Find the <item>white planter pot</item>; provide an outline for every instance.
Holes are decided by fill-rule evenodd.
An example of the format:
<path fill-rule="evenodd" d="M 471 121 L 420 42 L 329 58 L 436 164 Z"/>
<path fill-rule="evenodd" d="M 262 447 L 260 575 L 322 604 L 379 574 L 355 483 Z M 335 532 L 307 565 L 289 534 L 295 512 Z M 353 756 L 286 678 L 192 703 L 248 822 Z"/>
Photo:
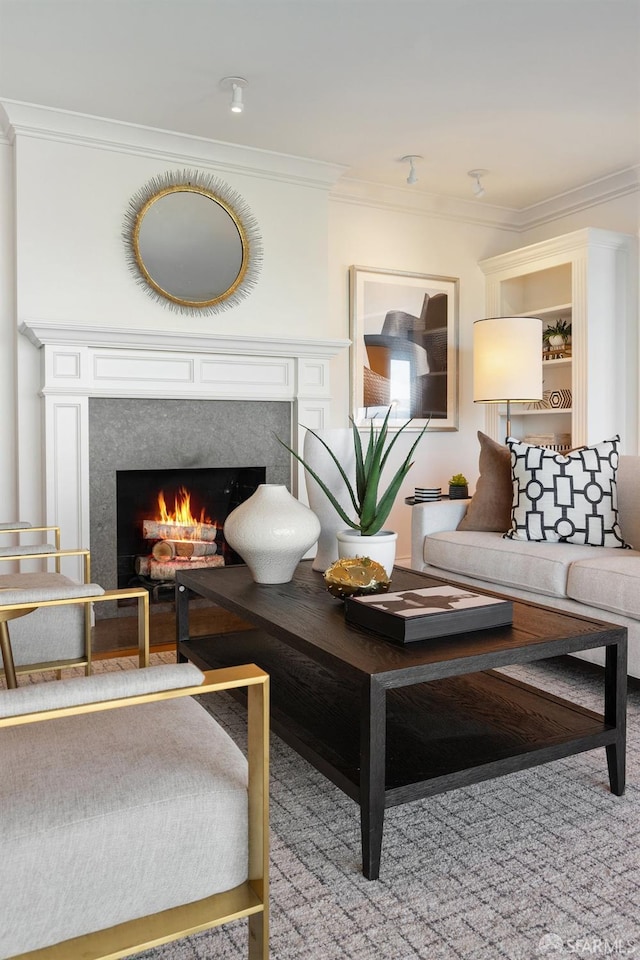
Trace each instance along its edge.
<path fill-rule="evenodd" d="M 389 577 L 391 577 L 396 555 L 397 533 L 387 530 L 383 530 L 371 536 L 364 536 L 358 531 L 343 529 L 337 533 L 338 549 L 339 558 L 360 557 L 367 557 L 381 564 Z"/>
<path fill-rule="evenodd" d="M 316 555 L 312 565 L 314 570 L 324 571 L 339 557 L 336 538 L 338 531 L 344 529 L 344 522 L 315 480 L 305 470 L 305 480 L 310 507 L 319 519 L 321 528 Z M 343 480 L 335 464 L 327 451 L 313 434 L 306 432 L 303 448 L 303 458 L 324 482 L 350 518 L 355 520 L 355 512 Z M 355 482 L 355 455 L 353 447 L 353 437 L 351 429 L 328 429 L 318 432 L 338 458 L 341 465 L 352 484 Z"/>
<path fill-rule="evenodd" d="M 249 568 L 255 582 L 265 584 L 275 584 L 289 582 L 297 565 L 302 557 L 318 538 L 320 531 L 320 522 L 311 510 L 292 496 L 284 485 L 260 484 L 255 493 L 229 514 L 224 525 L 224 536 L 228 543 L 242 558 Z"/>

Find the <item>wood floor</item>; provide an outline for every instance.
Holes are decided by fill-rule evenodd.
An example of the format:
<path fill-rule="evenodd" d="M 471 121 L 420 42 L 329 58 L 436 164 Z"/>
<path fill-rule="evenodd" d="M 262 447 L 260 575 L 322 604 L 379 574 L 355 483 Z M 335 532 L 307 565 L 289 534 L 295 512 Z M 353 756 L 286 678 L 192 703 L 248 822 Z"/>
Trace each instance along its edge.
<path fill-rule="evenodd" d="M 128 616 L 97 620 L 94 627 L 93 654 L 96 659 L 133 655 L 137 653 L 137 618 Z M 205 636 L 211 634 L 247 629 L 249 625 L 238 617 L 213 604 L 190 609 L 190 636 Z M 173 610 L 155 613 L 151 604 L 150 615 L 150 647 L 153 652 L 175 651 L 175 614 Z"/>

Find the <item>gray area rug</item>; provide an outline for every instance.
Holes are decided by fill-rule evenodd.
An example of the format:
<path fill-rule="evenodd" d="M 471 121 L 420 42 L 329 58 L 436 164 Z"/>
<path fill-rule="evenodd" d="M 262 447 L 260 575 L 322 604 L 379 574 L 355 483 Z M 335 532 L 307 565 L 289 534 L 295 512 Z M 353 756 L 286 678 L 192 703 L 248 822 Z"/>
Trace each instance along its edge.
<path fill-rule="evenodd" d="M 640 955 L 640 691 L 630 694 L 627 793 L 619 799 L 609 792 L 604 748 L 523 772 L 390 809 L 386 812 L 381 880 L 369 882 L 361 875 L 359 821 L 356 805 L 278 739 L 272 735 L 271 826 L 271 957 L 275 960 L 481 960 L 519 960 L 606 955 Z M 226 960 L 246 957 L 246 923 L 242 921 L 139 955 L 147 960 Z M 600 712 L 602 703 L 602 679 L 564 662 L 548 662 L 507 671 Z M 237 737 L 243 736 L 243 709 L 226 697 L 207 696 L 207 708 Z"/>
<path fill-rule="evenodd" d="M 640 691 L 630 693 L 627 792 L 619 799 L 609 792 L 604 748 L 530 770 L 390 809 L 386 814 L 381 880 L 369 882 L 361 875 L 359 823 L 356 805 L 273 735 L 271 742 L 271 956 L 273 960 L 528 960 L 544 957 L 640 956 Z M 137 955 L 145 960 L 236 960 L 247 957 L 245 920 Z M 602 703 L 602 680 L 567 661 L 548 661 L 507 672 L 600 712 Z M 201 697 L 206 706 L 242 744 L 244 737 L 244 710 L 226 695 Z M 97 662 L 96 670 L 124 669 L 136 664 L 123 659 Z M 172 661 L 172 653 L 153 656 L 153 662 Z"/>

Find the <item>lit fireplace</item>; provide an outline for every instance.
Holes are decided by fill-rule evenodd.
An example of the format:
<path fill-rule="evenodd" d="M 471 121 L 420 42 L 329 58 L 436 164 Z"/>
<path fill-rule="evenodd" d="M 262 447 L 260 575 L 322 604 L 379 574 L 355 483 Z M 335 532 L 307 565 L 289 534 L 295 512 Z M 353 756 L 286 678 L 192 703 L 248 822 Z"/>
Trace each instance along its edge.
<path fill-rule="evenodd" d="M 242 467 L 238 468 L 211 468 L 116 471 L 118 587 L 141 583 L 149 588 L 152 600 L 163 600 L 173 594 L 176 572 L 183 569 L 224 566 L 243 562 L 226 542 L 223 533 L 224 522 L 229 513 L 250 496 L 265 479 L 265 467 Z"/>
<path fill-rule="evenodd" d="M 181 485 L 173 501 L 173 511 L 168 510 L 163 489 L 158 493 L 158 508 L 156 517 L 142 520 L 143 537 L 150 546 L 150 551 L 136 558 L 134 565 L 137 575 L 156 581 L 175 580 L 176 572 L 182 569 L 224 566 L 224 557 L 218 553 L 218 537 L 221 532 L 220 526 L 205 515 L 205 507 L 201 507 L 199 519 L 193 515 L 191 505 L 191 492 Z"/>

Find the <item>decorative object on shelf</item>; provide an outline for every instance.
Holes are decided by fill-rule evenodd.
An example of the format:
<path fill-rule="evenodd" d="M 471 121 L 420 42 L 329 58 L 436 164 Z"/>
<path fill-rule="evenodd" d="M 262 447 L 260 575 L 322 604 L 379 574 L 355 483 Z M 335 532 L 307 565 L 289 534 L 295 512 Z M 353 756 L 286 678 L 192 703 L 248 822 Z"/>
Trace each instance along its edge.
<path fill-rule="evenodd" d="M 303 444 L 304 463 L 311 468 L 304 473 L 309 505 L 320 521 L 321 528 L 316 555 L 312 564 L 314 570 L 324 572 L 338 557 L 336 533 L 344 527 L 344 522 L 321 487 L 313 477 L 313 473 L 321 476 L 345 512 L 353 519 L 355 514 L 348 488 L 343 482 L 338 466 L 332 456 L 332 451 L 353 486 L 355 482 L 355 453 L 351 429 L 345 428 L 325 429 L 317 433 L 307 429 Z M 329 452 L 324 444 L 330 447 Z"/>
<path fill-rule="evenodd" d="M 549 325 L 543 329 L 542 337 L 543 341 L 543 360 L 549 360 L 564 359 L 571 356 L 571 338 L 572 326 L 571 322 L 563 319 L 558 319 L 557 321 Z"/>
<path fill-rule="evenodd" d="M 356 596 L 373 593 L 380 593 L 388 591 L 391 582 L 384 568 L 378 563 L 367 557 L 341 559 L 332 564 L 330 568 L 325 571 L 324 577 L 327 588 L 332 595 L 340 599 L 350 596 Z"/>
<path fill-rule="evenodd" d="M 542 397 L 542 359 L 539 347 L 543 321 L 534 317 L 505 317 L 501 318 L 489 318 L 474 322 L 473 328 L 474 402 L 495 403 L 507 402 L 506 435 L 511 436 L 511 402 L 526 402 L 539 401 Z"/>
<path fill-rule="evenodd" d="M 543 361 L 553 361 L 569 359 L 572 355 L 572 347 L 571 343 L 567 343 L 560 347 L 543 347 Z"/>
<path fill-rule="evenodd" d="M 562 348 L 571 340 L 572 326 L 571 322 L 563 319 L 558 319 L 557 321 L 545 327 L 542 333 L 543 344 L 547 345 L 552 348 Z"/>
<path fill-rule="evenodd" d="M 566 388 L 549 391 L 548 404 L 551 409 L 570 409 L 572 404 L 572 398 L 571 389 Z"/>
<path fill-rule="evenodd" d="M 249 568 L 255 582 L 265 584 L 276 584 L 289 582 L 297 565 L 308 549 L 317 541 L 320 531 L 320 522 L 311 510 L 292 496 L 284 485 L 274 484 L 260 484 L 255 492 L 228 515 L 224 525 L 224 536 L 228 543 L 242 558 Z"/>
<path fill-rule="evenodd" d="M 437 501 L 442 499 L 442 491 L 441 487 L 435 488 L 428 488 L 416 487 L 414 493 L 414 502 L 431 501 Z"/>
<path fill-rule="evenodd" d="M 557 452 L 566 452 L 571 450 L 571 434 L 563 433 L 565 434 L 544 434 L 526 435 L 521 442 L 536 446 L 544 447 Z"/>
<path fill-rule="evenodd" d="M 466 477 L 462 474 L 459 473 L 452 476 L 449 481 L 449 499 L 464 499 L 468 498 L 468 482 Z"/>
<path fill-rule="evenodd" d="M 191 170 L 169 172 L 153 178 L 131 197 L 125 217 L 123 235 L 128 263 L 136 280 L 150 296 L 178 312 L 201 315 L 215 313 L 236 305 L 250 293 L 257 280 L 262 261 L 262 242 L 257 222 L 243 198 L 225 182 L 209 174 Z"/>
<path fill-rule="evenodd" d="M 351 416 L 360 427 L 376 414 L 380 415 L 393 402 L 394 406 L 390 426 L 393 430 L 409 418 L 413 421 L 410 429 L 419 429 L 430 420 L 430 430 L 458 430 L 458 312 L 459 282 L 458 278 L 350 266 L 351 380 Z"/>
<path fill-rule="evenodd" d="M 341 494 L 336 495 L 329 486 L 330 478 L 323 480 L 307 461 L 281 439 L 276 438 L 303 466 L 325 495 L 344 524 L 357 533 L 359 537 L 368 539 L 384 533 L 387 540 L 391 532 L 381 530 L 391 510 L 402 483 L 413 463 L 412 458 L 415 449 L 427 430 L 428 422 L 423 426 L 404 459 L 394 473 L 384 493 L 379 492 L 382 474 L 397 441 L 410 422 L 405 423 L 389 438 L 389 423 L 391 408 L 390 406 L 380 427 L 376 430 L 372 419 L 369 426 L 367 450 L 365 454 L 358 428 L 354 420 L 350 417 L 353 454 L 355 461 L 355 480 L 350 479 L 339 457 L 318 432 L 309 429 L 329 455 L 350 502 L 350 511 L 344 507 L 340 501 Z M 360 546 L 356 554 L 339 553 L 339 556 L 372 556 L 373 541 L 368 542 L 365 550 L 359 540 Z"/>
<path fill-rule="evenodd" d="M 542 410 L 549 409 L 550 407 L 549 399 L 551 391 L 547 390 L 544 391 L 541 399 L 537 401 L 531 402 L 526 405 L 526 410 Z"/>

